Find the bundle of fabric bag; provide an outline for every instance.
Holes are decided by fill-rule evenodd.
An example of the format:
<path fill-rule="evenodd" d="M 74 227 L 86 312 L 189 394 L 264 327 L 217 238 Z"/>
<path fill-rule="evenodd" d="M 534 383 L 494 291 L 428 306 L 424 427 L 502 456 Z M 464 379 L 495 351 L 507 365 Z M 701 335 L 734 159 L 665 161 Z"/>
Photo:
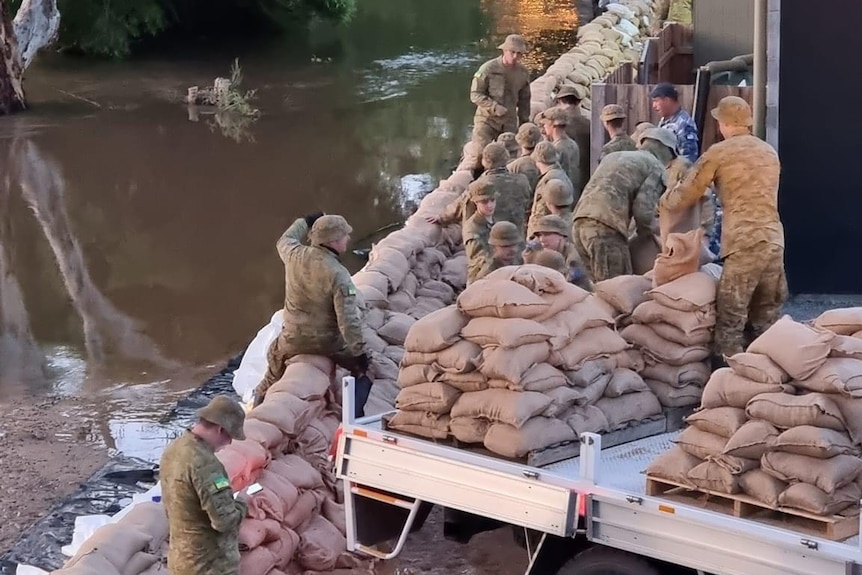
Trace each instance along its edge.
<path fill-rule="evenodd" d="M 710 355 L 716 317 L 715 304 L 717 285 L 715 278 L 706 273 L 698 271 L 651 289 L 644 294 L 647 299 L 641 302 L 638 298 L 629 298 L 626 310 L 636 304 L 631 313 L 631 323 L 621 331 L 622 337 L 641 351 L 645 364 L 641 374 L 649 387 L 665 407 L 679 407 L 697 405 L 710 372 L 708 361 Z M 632 280 L 630 284 L 638 287 L 644 284 Z"/>
<path fill-rule="evenodd" d="M 405 352 L 404 345 L 408 332 L 416 320 L 452 304 L 457 294 L 466 286 L 467 264 L 461 241 L 460 228 L 457 224 L 443 228 L 427 222 L 425 218 L 437 214 L 460 195 L 472 179 L 472 173 L 460 171 L 440 182 L 439 187 L 423 198 L 417 212 L 409 218 L 404 228 L 392 233 L 372 247 L 367 265 L 352 277 L 362 300 L 365 318 L 364 336 L 371 360 L 369 375 L 374 383 L 365 410 L 367 416 L 392 410 L 399 388 L 396 382 L 399 365 Z M 337 376 L 347 375 L 342 370 Z"/>
<path fill-rule="evenodd" d="M 752 343 L 746 351 L 727 359 L 730 367 L 715 371 L 704 389 L 701 409 L 687 419 L 691 426 L 681 434 L 674 449 L 654 460 L 647 473 L 700 488 L 725 493 L 742 492 L 771 507 L 787 507 L 822 515 L 858 513 L 856 504 L 862 495 L 862 460 L 859 456 L 862 437 L 862 340 L 854 335 L 862 328 L 862 308 L 827 311 L 808 326 L 785 316 Z"/>
<path fill-rule="evenodd" d="M 420 319 L 411 329 L 398 381 L 402 388 L 395 406 L 400 410 L 389 422 L 393 428 L 441 440 L 449 436 L 466 443 L 482 443 L 491 452 L 514 458 L 559 443 L 574 440 L 581 431 L 605 432 L 652 416 L 661 411 L 659 403 L 634 370 L 639 368 L 637 357 L 629 354 L 626 342 L 614 331 L 612 318 L 591 294 L 565 281 L 558 271 L 533 265 L 503 267 L 468 287 L 458 298 L 457 304 Z"/>

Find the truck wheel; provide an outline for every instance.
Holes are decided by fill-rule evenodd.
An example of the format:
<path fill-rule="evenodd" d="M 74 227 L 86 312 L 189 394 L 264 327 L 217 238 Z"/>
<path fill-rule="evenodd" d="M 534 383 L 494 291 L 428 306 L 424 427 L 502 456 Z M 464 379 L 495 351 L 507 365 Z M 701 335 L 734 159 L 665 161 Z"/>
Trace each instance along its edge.
<path fill-rule="evenodd" d="M 557 575 L 659 575 L 659 572 L 643 559 L 638 556 L 606 547 L 597 546 L 585 550 L 570 560 L 558 571 Z"/>

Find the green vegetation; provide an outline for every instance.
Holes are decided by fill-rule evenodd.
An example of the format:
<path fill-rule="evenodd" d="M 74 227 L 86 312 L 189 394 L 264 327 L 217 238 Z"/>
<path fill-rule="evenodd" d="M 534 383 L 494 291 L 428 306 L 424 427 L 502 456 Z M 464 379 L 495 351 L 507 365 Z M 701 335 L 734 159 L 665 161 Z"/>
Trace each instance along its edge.
<path fill-rule="evenodd" d="M 244 33 L 252 34 L 264 31 L 279 31 L 293 25 L 315 19 L 321 19 L 342 22 L 350 19 L 355 12 L 357 0 L 57 0 L 62 15 L 58 46 L 62 49 L 92 55 L 120 58 L 129 57 L 138 43 L 162 39 L 174 35 L 195 39 L 207 36 Z M 22 0 L 0 0 L 10 4 L 14 13 Z"/>

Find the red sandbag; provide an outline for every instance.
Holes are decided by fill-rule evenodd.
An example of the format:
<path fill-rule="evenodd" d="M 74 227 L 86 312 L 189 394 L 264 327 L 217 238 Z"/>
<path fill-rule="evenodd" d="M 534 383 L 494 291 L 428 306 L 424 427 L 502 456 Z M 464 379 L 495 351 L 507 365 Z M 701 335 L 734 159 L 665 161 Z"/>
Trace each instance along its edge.
<path fill-rule="evenodd" d="M 240 490 L 255 482 L 261 470 L 269 460 L 271 454 L 259 443 L 249 439 L 242 441 L 235 441 L 217 452 L 216 456 L 223 464 L 227 473 L 229 480 L 234 491 Z"/>
<path fill-rule="evenodd" d="M 276 559 L 270 550 L 262 546 L 241 554 L 239 574 L 244 575 L 267 575 L 276 566 Z"/>

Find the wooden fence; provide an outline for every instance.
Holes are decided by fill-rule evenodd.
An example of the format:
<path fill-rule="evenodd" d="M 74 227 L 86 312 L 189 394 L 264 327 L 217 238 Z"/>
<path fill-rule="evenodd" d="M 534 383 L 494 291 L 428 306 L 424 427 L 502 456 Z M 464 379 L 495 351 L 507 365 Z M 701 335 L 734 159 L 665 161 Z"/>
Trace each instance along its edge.
<path fill-rule="evenodd" d="M 598 165 L 602 147 L 609 140 L 600 119 L 601 109 L 608 104 L 620 104 L 627 115 L 625 129 L 630 134 L 638 123 L 646 121 L 657 125 L 661 118 L 652 110 L 650 94 L 655 85 L 627 84 L 593 84 L 591 90 L 591 146 L 590 153 L 592 173 Z M 713 85 L 710 89 L 708 104 L 709 111 L 715 107 L 721 98 L 731 95 L 741 96 L 751 104 L 752 98 L 752 89 L 748 87 Z M 716 123 L 708 113 L 701 141 L 701 153 L 720 138 Z M 694 101 L 694 85 L 678 85 L 681 106 L 691 114 Z"/>
<path fill-rule="evenodd" d="M 657 37 L 648 39 L 640 61 L 638 65 L 638 83 L 645 84 L 656 84 L 662 82 L 668 82 L 676 84 L 693 84 L 695 75 L 693 49 L 693 30 L 691 26 L 675 23 L 669 23 L 663 28 Z"/>

